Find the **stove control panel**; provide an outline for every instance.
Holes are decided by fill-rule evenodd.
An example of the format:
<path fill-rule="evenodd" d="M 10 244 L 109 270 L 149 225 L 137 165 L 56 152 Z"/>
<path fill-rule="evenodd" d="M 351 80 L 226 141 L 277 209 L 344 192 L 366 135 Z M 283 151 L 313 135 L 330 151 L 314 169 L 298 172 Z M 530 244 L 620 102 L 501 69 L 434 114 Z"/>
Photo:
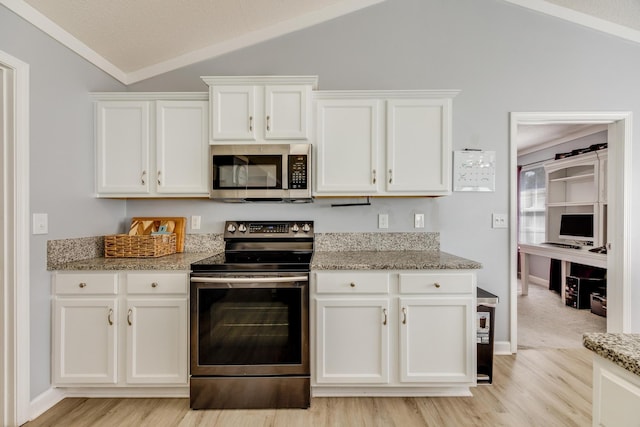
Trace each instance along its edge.
<path fill-rule="evenodd" d="M 313 221 L 260 221 L 253 222 L 231 221 L 227 221 L 225 225 L 225 238 L 239 238 L 244 236 L 245 238 L 256 237 L 266 237 L 270 236 L 277 237 L 293 237 L 300 236 L 309 237 L 313 236 Z"/>

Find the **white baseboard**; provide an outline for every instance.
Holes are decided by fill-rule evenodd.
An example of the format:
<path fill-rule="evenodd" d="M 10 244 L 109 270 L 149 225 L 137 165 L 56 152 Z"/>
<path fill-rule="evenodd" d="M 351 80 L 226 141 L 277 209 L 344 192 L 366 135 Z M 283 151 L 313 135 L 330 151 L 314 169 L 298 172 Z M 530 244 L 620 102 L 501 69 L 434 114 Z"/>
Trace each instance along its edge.
<path fill-rule="evenodd" d="M 546 287 L 550 286 L 549 285 L 549 280 L 536 276 L 530 275 L 529 278 L 529 282 L 532 284 L 538 285 Z"/>
<path fill-rule="evenodd" d="M 50 388 L 32 400 L 31 401 L 29 407 L 29 420 L 33 420 L 51 408 L 66 397 L 64 392 L 58 389 L 54 388 Z"/>
<path fill-rule="evenodd" d="M 508 341 L 498 341 L 494 342 L 494 355 L 509 355 L 513 354 L 511 351 L 511 343 Z"/>

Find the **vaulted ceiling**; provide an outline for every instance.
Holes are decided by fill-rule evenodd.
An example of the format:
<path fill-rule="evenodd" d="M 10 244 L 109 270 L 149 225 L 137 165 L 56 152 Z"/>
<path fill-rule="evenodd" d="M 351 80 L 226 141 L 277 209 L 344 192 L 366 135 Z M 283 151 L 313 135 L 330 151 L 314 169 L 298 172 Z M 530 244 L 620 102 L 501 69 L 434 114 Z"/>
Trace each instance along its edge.
<path fill-rule="evenodd" d="M 380 3 L 384 0 L 189 0 L 0 0 L 2 4 L 72 49 L 125 84 L 129 84 L 328 20 Z M 639 42 L 640 42 L 640 2 L 635 0 L 501 0 Z"/>

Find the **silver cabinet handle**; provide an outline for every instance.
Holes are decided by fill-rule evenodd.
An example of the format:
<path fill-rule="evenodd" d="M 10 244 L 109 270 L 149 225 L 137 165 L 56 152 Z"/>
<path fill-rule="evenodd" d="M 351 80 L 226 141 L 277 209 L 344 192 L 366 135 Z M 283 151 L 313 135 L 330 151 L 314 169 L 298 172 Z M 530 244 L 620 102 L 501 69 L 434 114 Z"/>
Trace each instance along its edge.
<path fill-rule="evenodd" d="M 109 309 L 108 316 L 108 323 L 109 325 L 113 325 L 113 309 Z"/>
<path fill-rule="evenodd" d="M 157 174 L 157 184 L 160 185 L 161 185 L 161 171 L 158 171 Z"/>
<path fill-rule="evenodd" d="M 146 170 L 143 170 L 141 176 L 141 184 L 144 185 L 145 185 L 146 181 L 145 183 Z"/>
<path fill-rule="evenodd" d="M 88 285 L 86 283 L 82 282 L 80 284 L 79 282 L 79 286 L 80 288 L 84 288 Z"/>
<path fill-rule="evenodd" d="M 436 288 L 440 288 L 442 286 L 437 282 L 435 282 L 434 285 Z"/>
<path fill-rule="evenodd" d="M 152 284 L 151 282 L 151 287 L 154 288 L 158 287 L 158 283 L 157 282 L 153 282 Z"/>
<path fill-rule="evenodd" d="M 392 169 L 389 169 L 389 183 L 392 183 Z"/>
<path fill-rule="evenodd" d="M 385 325 L 386 327 L 388 318 L 387 313 L 387 309 L 385 308 L 383 308 L 383 314 L 384 316 L 383 325 Z"/>
<path fill-rule="evenodd" d="M 129 309 L 127 315 L 127 321 L 129 326 L 133 325 L 132 324 L 131 316 L 132 314 L 132 309 Z"/>
<path fill-rule="evenodd" d="M 376 171 L 374 168 L 372 172 L 373 172 L 372 176 L 373 174 L 373 184 L 376 184 L 377 179 L 376 178 Z"/>
<path fill-rule="evenodd" d="M 351 282 L 350 285 L 350 287 L 355 288 L 356 286 L 357 285 L 353 282 Z"/>
<path fill-rule="evenodd" d="M 251 116 L 249 116 L 249 130 L 252 131 L 253 131 L 253 117 Z"/>
<path fill-rule="evenodd" d="M 266 130 L 269 131 L 270 131 L 270 117 L 268 114 L 266 117 Z"/>
<path fill-rule="evenodd" d="M 402 307 L 403 319 L 402 323 L 405 324 L 407 323 L 407 309 L 406 307 Z"/>

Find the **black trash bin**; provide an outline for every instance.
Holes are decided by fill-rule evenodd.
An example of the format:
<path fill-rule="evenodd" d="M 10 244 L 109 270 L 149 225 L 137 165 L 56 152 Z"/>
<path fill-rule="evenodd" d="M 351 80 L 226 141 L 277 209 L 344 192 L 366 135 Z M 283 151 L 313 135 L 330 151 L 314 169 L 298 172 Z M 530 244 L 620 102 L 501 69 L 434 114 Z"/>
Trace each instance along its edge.
<path fill-rule="evenodd" d="M 479 287 L 477 289 L 477 375 L 478 383 L 492 383 L 493 373 L 494 335 L 495 315 L 495 308 L 498 302 L 497 296 Z"/>

